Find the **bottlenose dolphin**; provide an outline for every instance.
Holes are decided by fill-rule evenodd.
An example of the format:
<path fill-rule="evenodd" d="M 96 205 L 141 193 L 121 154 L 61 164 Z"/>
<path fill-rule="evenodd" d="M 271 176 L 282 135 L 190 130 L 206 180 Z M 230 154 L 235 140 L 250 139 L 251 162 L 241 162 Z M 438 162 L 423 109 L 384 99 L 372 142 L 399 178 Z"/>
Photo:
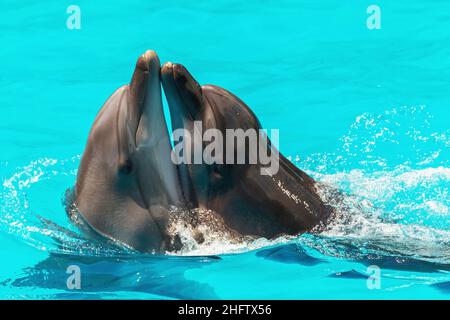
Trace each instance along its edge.
<path fill-rule="evenodd" d="M 168 214 L 171 206 L 182 206 L 182 197 L 175 165 L 170 160 L 171 146 L 165 121 L 161 98 L 160 71 L 160 62 L 155 52 L 149 50 L 138 59 L 130 84 L 121 87 L 112 94 L 100 110 L 90 131 L 86 147 L 79 168 L 73 198 L 77 211 L 93 231 L 143 252 L 163 252 L 171 248 L 171 237 L 167 234 Z"/>
<path fill-rule="evenodd" d="M 200 86 L 182 65 L 166 63 L 161 70 L 159 60 L 155 52 L 149 50 L 138 59 L 130 84 L 117 89 L 105 103 L 99 112 L 91 129 L 79 168 L 75 187 L 69 199 L 71 216 L 75 220 L 79 219 L 94 233 L 142 252 L 162 253 L 180 248 L 180 237 L 169 228 L 174 207 L 188 212 L 206 208 L 222 218 L 225 227 L 238 235 L 272 238 L 282 235 L 295 235 L 312 230 L 330 217 L 332 209 L 322 201 L 317 192 L 314 180 L 287 160 L 268 140 L 266 145 L 258 145 L 276 157 L 280 169 L 273 175 L 261 175 L 261 164 L 175 164 L 162 105 L 161 81 L 168 101 L 173 129 L 194 130 L 194 121 L 200 120 L 206 129 L 211 128 L 224 132 L 228 129 L 262 129 L 255 115 L 240 99 L 224 89 L 212 85 Z M 203 224 L 214 223 L 202 220 Z"/>
<path fill-rule="evenodd" d="M 272 175 L 262 175 L 261 163 L 227 164 L 188 163 L 180 164 L 178 171 L 186 199 L 190 205 L 214 211 L 221 215 L 227 227 L 243 235 L 272 238 L 282 235 L 296 235 L 310 230 L 324 222 L 331 216 L 332 208 L 325 204 L 317 193 L 315 181 L 280 154 L 267 138 L 267 144 L 257 146 L 268 148 L 270 153 L 275 156 L 279 164 L 279 171 Z M 196 123 L 201 123 L 204 130 L 217 129 L 225 136 L 227 130 L 252 129 L 258 132 L 261 126 L 256 116 L 244 102 L 225 89 L 212 85 L 201 86 L 182 65 L 170 63 L 163 64 L 161 71 L 162 82 L 169 106 L 173 129 L 183 129 L 191 133 L 190 137 L 195 137 Z M 239 146 L 240 150 L 234 150 L 234 154 L 246 152 L 245 158 L 250 159 L 248 144 Z M 227 158 L 225 146 L 222 157 Z M 200 140 L 199 144 L 205 148 L 206 144 Z"/>

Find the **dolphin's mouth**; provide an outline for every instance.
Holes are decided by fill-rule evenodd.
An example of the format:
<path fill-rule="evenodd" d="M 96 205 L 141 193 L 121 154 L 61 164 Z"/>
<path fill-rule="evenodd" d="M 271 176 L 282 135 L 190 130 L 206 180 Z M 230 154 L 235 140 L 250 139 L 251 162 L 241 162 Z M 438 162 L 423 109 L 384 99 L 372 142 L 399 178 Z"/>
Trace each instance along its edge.
<path fill-rule="evenodd" d="M 160 82 L 160 62 L 158 57 L 154 51 L 148 51 L 140 57 L 137 63 L 136 70 L 131 81 L 130 88 L 130 95 L 135 98 L 137 104 L 140 112 L 138 116 L 139 121 L 136 130 L 136 146 L 153 144 L 160 134 L 168 137 L 167 128 L 165 124 L 162 104 Z"/>
<path fill-rule="evenodd" d="M 203 97 L 202 90 L 200 86 L 185 68 L 181 65 L 168 62 L 163 65 L 161 69 L 161 81 L 168 104 L 170 112 L 171 125 L 173 130 L 178 130 L 183 129 L 188 131 L 192 131 L 202 105 Z M 192 167 L 183 162 L 177 165 L 177 171 L 184 203 L 189 209 L 199 207 L 199 202 L 198 196 L 194 184 L 196 184 L 192 179 Z M 185 145 L 185 148 L 189 148 L 189 145 Z M 180 155 L 173 155 L 176 157 Z M 193 159 L 186 159 L 190 161 Z"/>
<path fill-rule="evenodd" d="M 139 183 L 141 191 L 147 206 L 150 207 L 157 205 L 172 206 L 178 206 L 183 204 L 182 193 L 179 186 L 177 170 L 175 165 L 171 160 L 171 156 L 172 148 L 166 123 L 163 108 L 160 75 L 160 62 L 158 57 L 154 51 L 147 51 L 139 60 L 136 68 L 142 71 L 137 70 L 133 76 L 130 86 L 130 95 L 139 106 L 138 122 L 136 128 L 135 135 L 137 160 L 139 169 Z"/>
<path fill-rule="evenodd" d="M 163 65 L 161 69 L 161 79 L 165 94 L 169 104 L 172 124 L 173 128 L 183 128 L 187 121 L 194 121 L 201 105 L 201 100 L 203 99 L 201 87 L 199 85 L 185 68 L 181 65 L 168 62 Z"/>

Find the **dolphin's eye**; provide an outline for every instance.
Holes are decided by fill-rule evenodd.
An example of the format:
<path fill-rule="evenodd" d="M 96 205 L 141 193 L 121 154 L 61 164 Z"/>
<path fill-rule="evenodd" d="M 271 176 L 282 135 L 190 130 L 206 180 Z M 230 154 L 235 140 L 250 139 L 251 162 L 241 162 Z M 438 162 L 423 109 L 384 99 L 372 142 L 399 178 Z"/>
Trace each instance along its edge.
<path fill-rule="evenodd" d="M 128 175 L 132 173 L 134 168 L 132 161 L 128 159 L 129 160 L 127 160 L 119 166 L 119 172 L 123 174 Z"/>

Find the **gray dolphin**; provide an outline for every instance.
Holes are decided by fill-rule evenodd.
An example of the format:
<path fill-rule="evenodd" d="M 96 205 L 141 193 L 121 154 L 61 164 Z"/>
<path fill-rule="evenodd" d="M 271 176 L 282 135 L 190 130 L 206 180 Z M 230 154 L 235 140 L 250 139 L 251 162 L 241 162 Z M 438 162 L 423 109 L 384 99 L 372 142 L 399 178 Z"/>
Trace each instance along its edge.
<path fill-rule="evenodd" d="M 130 84 L 117 89 L 109 98 L 100 110 L 90 131 L 87 143 L 79 168 L 73 198 L 74 205 L 84 220 L 93 230 L 102 235 L 144 252 L 163 252 L 171 247 L 171 238 L 167 232 L 168 216 L 171 206 L 184 206 L 176 167 L 170 160 L 171 146 L 165 121 L 161 98 L 160 73 L 160 62 L 155 52 L 148 51 L 138 59 Z"/>
<path fill-rule="evenodd" d="M 192 206 L 213 210 L 223 217 L 225 225 L 243 235 L 247 235 L 272 238 L 285 234 L 294 235 L 309 231 L 327 220 L 332 215 L 332 208 L 324 203 L 317 192 L 314 180 L 287 160 L 269 141 L 265 146 L 271 153 L 276 155 L 279 162 L 279 171 L 272 176 L 261 174 L 261 164 L 189 164 L 180 164 L 178 171 L 186 199 Z M 161 68 L 161 79 L 169 106 L 173 129 L 182 128 L 193 134 L 195 121 L 201 121 L 204 130 L 212 128 L 220 130 L 224 137 L 227 129 L 262 129 L 258 119 L 248 106 L 237 97 L 225 89 L 211 85 L 201 86 L 182 65 L 167 63 Z M 226 151 L 224 147 L 222 157 L 226 158 Z M 248 152 L 248 150 L 235 150 L 235 152 Z M 205 149 L 205 143 L 199 142 Z M 250 156 L 246 153 L 246 160 Z"/>
<path fill-rule="evenodd" d="M 138 59 L 130 84 L 117 89 L 101 108 L 91 129 L 79 168 L 75 187 L 69 199 L 71 218 L 82 220 L 82 224 L 95 234 L 117 241 L 139 251 L 162 253 L 180 248 L 180 238 L 169 230 L 173 207 L 187 211 L 198 208 L 211 210 L 220 215 L 226 227 L 238 234 L 259 237 L 273 238 L 284 234 L 295 235 L 311 230 L 329 218 L 333 210 L 321 200 L 317 193 L 314 180 L 292 164 L 269 143 L 264 147 L 279 160 L 279 170 L 274 176 L 262 175 L 260 164 L 174 164 L 171 157 L 172 150 L 164 115 L 161 98 L 161 81 L 169 104 L 173 129 L 182 128 L 192 131 L 194 121 L 201 120 L 206 129 L 213 128 L 223 132 L 227 129 L 260 129 L 261 125 L 251 110 L 238 98 L 222 88 L 210 85 L 200 86 L 182 65 L 167 63 L 161 70 L 158 57 L 154 51 L 148 51 Z"/>

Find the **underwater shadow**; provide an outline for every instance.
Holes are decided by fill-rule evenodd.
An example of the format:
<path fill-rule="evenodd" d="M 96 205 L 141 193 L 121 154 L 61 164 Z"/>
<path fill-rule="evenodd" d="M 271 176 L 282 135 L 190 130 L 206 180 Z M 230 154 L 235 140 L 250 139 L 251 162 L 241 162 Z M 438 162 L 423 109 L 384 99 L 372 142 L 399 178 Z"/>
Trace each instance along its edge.
<path fill-rule="evenodd" d="M 201 268 L 219 260 L 215 258 L 201 257 L 169 257 L 159 256 L 149 257 L 144 255 L 119 257 L 103 257 L 57 254 L 51 254 L 48 258 L 31 267 L 24 269 L 24 276 L 10 281 L 10 285 L 18 287 L 36 287 L 63 291 L 52 295 L 56 299 L 101 299 L 110 294 L 112 298 L 116 292 L 145 293 L 163 299 L 213 299 L 217 297 L 212 287 L 206 284 L 186 279 L 184 273 L 190 269 Z M 80 269 L 81 289 L 68 290 L 67 282 L 72 273 L 67 273 L 68 266 L 78 266 Z"/>
<path fill-rule="evenodd" d="M 263 249 L 257 252 L 255 256 L 263 258 L 267 260 L 275 261 L 283 263 L 292 264 L 297 264 L 307 266 L 314 266 L 323 263 L 328 263 L 321 259 L 314 257 L 307 253 L 305 249 L 300 246 L 296 244 L 289 244 L 285 245 L 279 246 L 273 248 Z"/>
<path fill-rule="evenodd" d="M 450 281 L 446 281 L 448 282 L 443 282 L 434 284 L 431 286 L 446 294 L 449 294 L 450 296 Z"/>
<path fill-rule="evenodd" d="M 442 261 L 432 261 L 426 260 L 426 257 L 415 257 L 412 255 L 403 255 L 398 252 L 377 243 L 355 241 L 351 239 L 332 239 L 319 236 L 314 236 L 314 241 L 308 241 L 308 246 L 311 246 L 323 255 L 351 260 L 358 262 L 366 266 L 374 265 L 382 269 L 386 269 L 402 271 L 408 271 L 428 273 L 436 273 L 444 271 L 450 271 L 450 265 L 446 260 Z"/>
<path fill-rule="evenodd" d="M 443 262 L 439 262 L 429 261 L 409 256 L 403 256 L 379 247 L 367 243 L 363 244 L 349 240 L 339 239 L 329 239 L 318 236 L 313 236 L 307 240 L 299 238 L 300 243 L 293 243 L 281 245 L 271 248 L 259 250 L 255 255 L 258 257 L 277 262 L 289 264 L 297 264 L 305 266 L 315 266 L 319 264 L 328 263 L 327 258 L 334 258 L 350 260 L 354 262 L 369 266 L 375 265 L 382 269 L 386 269 L 402 271 L 410 271 L 428 273 L 436 273 L 444 271 L 450 271 L 450 264 Z M 353 278 L 367 278 L 367 275 L 351 270 L 346 270 L 336 275 L 329 276 L 344 278 L 348 277 Z M 322 258 L 318 258 L 312 253 L 314 251 L 323 256 Z"/>

